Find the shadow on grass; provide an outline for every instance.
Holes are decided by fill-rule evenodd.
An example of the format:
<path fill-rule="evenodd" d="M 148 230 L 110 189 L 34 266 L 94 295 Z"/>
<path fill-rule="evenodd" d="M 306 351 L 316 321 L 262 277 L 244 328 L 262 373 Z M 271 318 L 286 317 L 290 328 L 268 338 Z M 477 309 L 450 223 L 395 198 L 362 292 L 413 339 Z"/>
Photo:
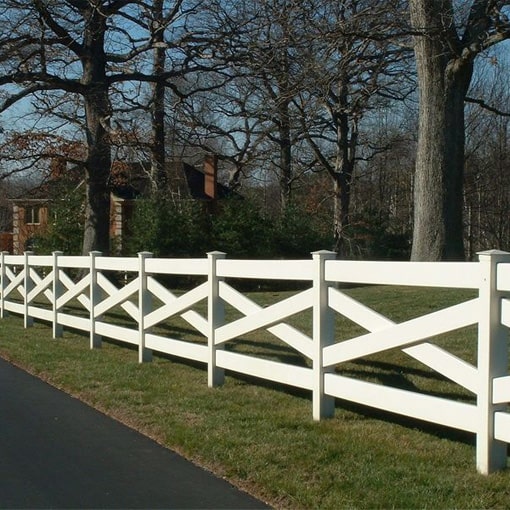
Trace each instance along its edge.
<path fill-rule="evenodd" d="M 469 432 L 463 431 L 397 414 L 348 401 L 341 399 L 335 399 L 336 414 L 346 411 L 353 413 L 359 416 L 359 420 L 372 419 L 378 420 L 390 424 L 396 424 L 411 430 L 417 430 L 441 439 L 445 439 L 473 446 L 475 445 L 475 435 Z M 312 395 L 310 391 L 290 386 L 245 375 L 235 372 L 228 371 L 229 376 L 250 385 L 256 385 L 274 391 L 283 392 L 294 397 L 309 401 L 310 403 L 310 419 L 312 419 Z"/>
<path fill-rule="evenodd" d="M 438 382 L 446 381 L 439 373 L 382 361 L 358 359 L 339 371 L 341 375 L 358 379 L 376 381 L 384 385 L 424 394 L 409 378 L 411 375 Z M 423 421 L 336 398 L 336 412 L 347 411 L 357 414 L 360 420 L 367 419 L 374 419 L 399 425 L 408 429 L 415 429 L 439 438 L 458 442 L 473 446 L 475 442 L 475 434 Z M 274 359 L 280 362 L 297 366 L 306 366 L 306 359 L 285 345 L 276 344 L 269 341 L 258 341 L 242 338 L 227 344 L 226 349 L 235 351 L 240 348 L 240 353 L 267 359 Z M 270 381 L 228 370 L 228 376 L 249 385 L 253 385 L 284 393 L 310 402 L 310 420 L 312 395 L 310 391 Z M 155 352 L 157 357 L 181 364 L 206 372 L 207 368 L 205 364 L 176 356 Z M 460 393 L 439 391 L 432 391 L 425 394 L 458 401 L 468 401 L 470 397 Z M 182 336 L 188 336 L 195 330 L 166 324 L 161 329 Z M 103 342 L 134 351 L 139 348 L 135 345 L 104 337 Z M 88 338 L 88 332 L 65 327 L 71 332 L 81 337 Z M 110 318 L 126 319 L 119 314 L 109 314 Z"/>
<path fill-rule="evenodd" d="M 354 413 L 366 419 L 374 419 L 389 423 L 396 424 L 411 430 L 417 430 L 435 437 L 469 445 L 474 447 L 476 443 L 476 437 L 473 433 L 444 426 L 377 409 L 365 406 L 348 401 L 336 399 L 336 409 L 346 410 Z"/>
<path fill-rule="evenodd" d="M 268 341 L 258 341 L 240 338 L 226 344 L 226 349 L 232 352 L 237 352 L 240 354 L 244 354 L 271 360 L 286 364 L 303 367 L 307 366 L 306 358 L 284 344 L 278 344 Z"/>
<path fill-rule="evenodd" d="M 364 366 L 372 369 L 376 368 L 382 371 L 390 372 L 394 374 L 404 372 L 410 375 L 415 375 L 421 377 L 438 381 L 443 381 L 444 377 L 439 373 L 412 367 L 408 367 L 389 362 L 363 359 L 356 359 L 351 362 L 353 365 Z"/>
<path fill-rule="evenodd" d="M 446 399 L 467 402 L 474 402 L 474 397 L 461 392 L 438 390 L 433 390 L 425 391 L 409 379 L 409 376 L 417 376 L 423 379 L 452 384 L 447 378 L 436 372 L 414 368 L 386 362 L 359 359 L 351 362 L 352 365 L 365 367 L 369 370 L 357 370 L 353 368 L 341 369 L 337 371 L 341 375 L 363 380 L 378 380 L 382 385 L 433 396 Z"/>

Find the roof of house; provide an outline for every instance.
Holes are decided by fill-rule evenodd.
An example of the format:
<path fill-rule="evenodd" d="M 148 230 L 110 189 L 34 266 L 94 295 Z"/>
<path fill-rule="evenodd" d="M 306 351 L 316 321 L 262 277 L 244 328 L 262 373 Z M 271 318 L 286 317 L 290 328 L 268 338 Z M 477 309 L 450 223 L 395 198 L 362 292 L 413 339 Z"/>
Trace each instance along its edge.
<path fill-rule="evenodd" d="M 183 172 L 185 176 L 187 185 L 187 189 L 190 195 L 190 198 L 198 200 L 209 200 L 212 198 L 205 193 L 205 179 L 206 177 L 204 172 L 195 168 L 195 167 L 184 162 L 183 167 Z M 217 191 L 216 189 L 218 199 L 223 199 L 232 196 L 233 192 L 229 187 L 218 182 L 216 183 Z"/>
<path fill-rule="evenodd" d="M 113 162 L 110 180 L 110 190 L 114 196 L 122 200 L 133 200 L 148 195 L 151 187 L 150 174 L 150 164 L 141 162 L 133 163 Z M 169 184 L 169 189 L 173 195 L 177 195 L 182 199 L 211 200 L 211 196 L 206 193 L 206 175 L 204 171 L 182 161 L 171 161 L 166 164 Z M 66 170 L 59 167 L 57 172 L 53 171 L 48 179 L 39 185 L 27 190 L 17 197 L 10 199 L 14 202 L 41 201 L 47 200 L 52 196 L 51 187 L 58 179 L 66 178 L 77 186 L 83 185 L 83 170 L 77 166 L 72 166 Z M 216 181 L 216 198 L 223 199 L 233 195 L 235 193 L 228 187 Z"/>

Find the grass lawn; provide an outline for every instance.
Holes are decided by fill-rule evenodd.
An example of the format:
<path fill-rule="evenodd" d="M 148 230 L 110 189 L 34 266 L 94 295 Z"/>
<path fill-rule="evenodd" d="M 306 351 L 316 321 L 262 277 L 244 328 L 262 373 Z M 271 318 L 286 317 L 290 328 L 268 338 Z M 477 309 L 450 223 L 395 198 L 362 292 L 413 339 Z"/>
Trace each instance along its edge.
<path fill-rule="evenodd" d="M 310 393 L 227 373 L 225 386 L 209 390 L 205 366 L 155 354 L 153 363 L 138 365 L 136 349 L 105 341 L 101 350 L 89 350 L 87 336 L 66 331 L 62 339 L 52 340 L 50 325 L 37 323 L 25 331 L 21 318 L 11 316 L 0 322 L 0 355 L 117 419 L 137 429 L 199 464 L 208 468 L 277 508 L 301 509 L 378 508 L 510 508 L 510 470 L 486 477 L 476 474 L 474 435 L 397 417 L 337 400 L 335 418 L 313 423 Z M 337 367 L 338 371 L 350 376 L 455 399 L 473 401 L 473 396 L 396 350 Z M 469 298 L 472 294 L 462 291 L 377 287 L 359 287 L 346 292 L 398 322 Z M 250 334 L 228 347 L 237 351 L 298 364 L 307 363 L 300 356 L 266 334 Z M 476 359 L 476 331 L 470 328 L 433 340 L 471 363 Z M 359 333 L 359 328 L 340 318 L 337 322 L 338 338 L 348 338 Z M 262 305 L 282 299 L 289 293 L 263 292 L 249 296 Z M 195 340 L 184 323 L 162 326 L 177 331 L 191 342 Z M 293 318 L 293 323 L 307 332 L 310 317 L 306 313 Z"/>

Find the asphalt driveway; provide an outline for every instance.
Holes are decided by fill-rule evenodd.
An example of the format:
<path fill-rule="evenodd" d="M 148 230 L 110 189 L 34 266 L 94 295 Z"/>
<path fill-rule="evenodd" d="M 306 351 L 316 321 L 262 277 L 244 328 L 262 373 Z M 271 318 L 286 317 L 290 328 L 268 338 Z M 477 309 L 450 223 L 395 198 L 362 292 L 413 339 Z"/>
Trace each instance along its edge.
<path fill-rule="evenodd" d="M 146 437 L 108 417 L 70 396 L 0 359 L 0 508 L 104 509 L 123 508 L 165 509 L 188 508 L 217 509 L 244 509 L 267 508 L 263 503 L 235 488 L 227 482 L 198 467 Z"/>

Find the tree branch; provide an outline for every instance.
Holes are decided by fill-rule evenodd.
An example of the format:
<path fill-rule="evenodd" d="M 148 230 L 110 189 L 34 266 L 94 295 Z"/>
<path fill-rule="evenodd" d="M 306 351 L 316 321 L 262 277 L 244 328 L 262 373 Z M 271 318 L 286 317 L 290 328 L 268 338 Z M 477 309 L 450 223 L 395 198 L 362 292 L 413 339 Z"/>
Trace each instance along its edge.
<path fill-rule="evenodd" d="M 17 73 L 14 75 L 0 77 L 0 85 L 10 84 L 14 83 L 19 84 L 37 81 L 15 94 L 11 94 L 0 106 L 0 112 L 6 111 L 9 107 L 23 99 L 39 91 L 62 90 L 73 93 L 83 93 L 84 89 L 78 81 L 70 80 L 64 80 L 54 76 L 40 73 Z"/>
<path fill-rule="evenodd" d="M 54 18 L 50 13 L 42 0 L 35 0 L 34 5 L 46 24 L 65 46 L 66 46 L 74 53 L 78 56 L 83 56 L 83 48 L 60 24 L 56 22 Z"/>
<path fill-rule="evenodd" d="M 506 117 L 510 117 L 510 112 L 505 112 L 493 106 L 489 105 L 483 100 L 470 97 L 466 97 L 465 100 L 466 102 L 479 105 L 482 108 L 486 110 L 496 114 L 500 116 Z"/>

